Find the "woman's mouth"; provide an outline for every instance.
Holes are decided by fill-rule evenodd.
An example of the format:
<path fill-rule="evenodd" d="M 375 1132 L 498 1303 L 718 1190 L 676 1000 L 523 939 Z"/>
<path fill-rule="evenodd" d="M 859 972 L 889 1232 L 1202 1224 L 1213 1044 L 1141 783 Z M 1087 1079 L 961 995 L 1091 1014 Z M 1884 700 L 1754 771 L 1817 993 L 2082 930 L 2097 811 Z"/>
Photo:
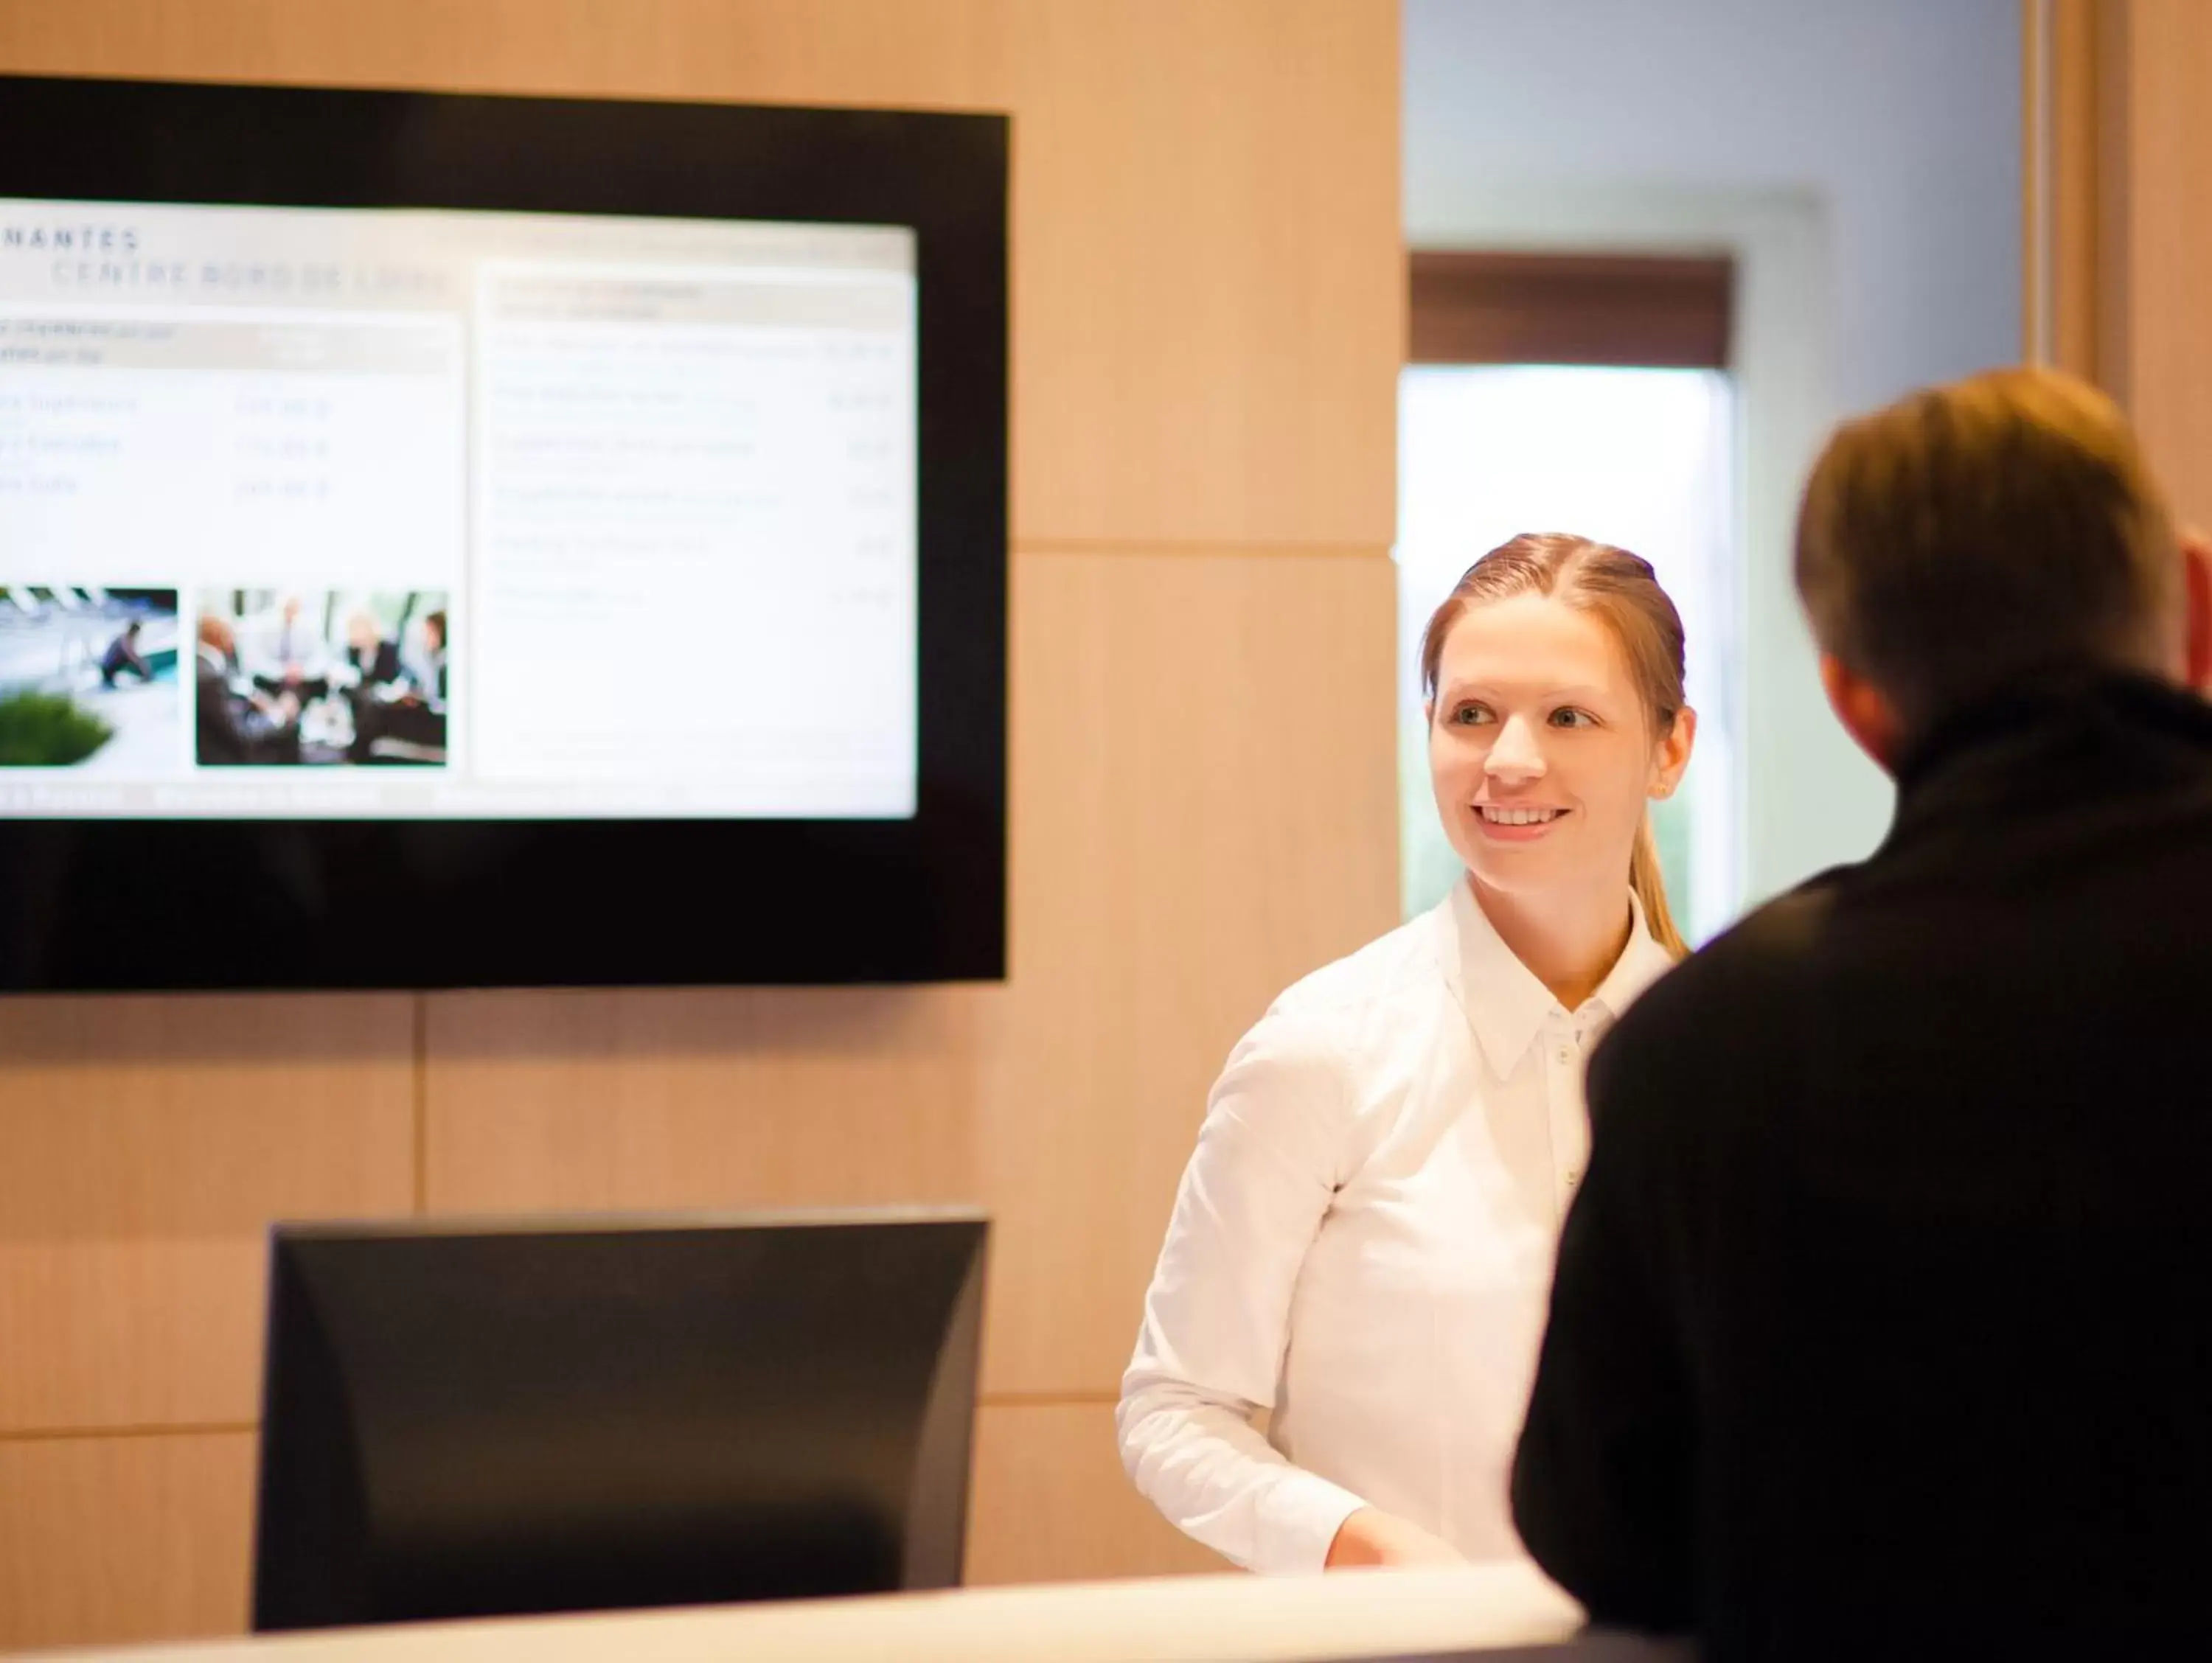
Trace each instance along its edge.
<path fill-rule="evenodd" d="M 1480 804 L 1473 804 L 1480 829 L 1486 839 L 1501 842 L 1527 842 L 1544 839 L 1570 810 L 1562 808 Z"/>
<path fill-rule="evenodd" d="M 1504 826 L 1522 826 L 1547 824 L 1562 816 L 1567 810 L 1557 808 L 1508 806 L 1492 804 L 1479 804 L 1474 806 L 1481 818 L 1487 823 Z"/>

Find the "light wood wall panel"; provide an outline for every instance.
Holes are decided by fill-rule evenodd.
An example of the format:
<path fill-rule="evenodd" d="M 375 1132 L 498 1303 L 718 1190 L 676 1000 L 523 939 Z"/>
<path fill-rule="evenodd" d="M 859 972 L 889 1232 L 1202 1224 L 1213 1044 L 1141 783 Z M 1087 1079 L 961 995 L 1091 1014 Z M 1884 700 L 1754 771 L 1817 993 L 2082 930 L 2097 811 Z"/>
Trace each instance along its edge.
<path fill-rule="evenodd" d="M 1395 378 L 1403 331 L 1395 0 L 0 0 L 0 70 L 1007 110 L 1014 114 L 1012 979 L 991 988 L 0 1004 L 0 1644 L 177 1634 L 234 1626 L 243 1617 L 244 1506 L 258 1359 L 262 1227 L 277 1216 L 627 1206 L 981 1200 L 998 1217 L 976 1476 L 974 1571 L 989 1580 L 1150 1572 L 1206 1563 L 1127 1491 L 1111 1448 L 1110 1400 L 1176 1176 L 1225 1049 L 1283 984 L 1388 926 L 1396 907 L 1392 674 Z"/>
<path fill-rule="evenodd" d="M 2124 215 L 2106 222 L 2125 242 L 2118 272 L 2126 353 L 2118 387 L 2156 469 L 2184 518 L 2212 530 L 2212 310 L 2205 303 L 2212 272 L 2212 112 L 2203 91 L 2212 82 L 2212 8 L 2194 0 L 2132 0 L 2118 40 L 2125 54 Z"/>
<path fill-rule="evenodd" d="M 2113 88 L 2100 85 L 2100 64 L 2112 56 L 2112 14 L 2100 0 L 2023 0 L 2023 188 L 2025 355 L 2093 380 L 2099 379 L 2100 336 L 2099 288 L 2100 214 L 2115 206 L 2113 182 L 2102 177 L 2106 164 L 2118 160 L 2119 126 Z"/>
<path fill-rule="evenodd" d="M 966 1581 L 976 1584 L 1220 1572 L 1232 1567 L 1174 1528 L 1133 1490 L 1120 1464 L 1110 1401 L 985 1405 L 976 1426 Z"/>
<path fill-rule="evenodd" d="M 247 1620 L 255 1437 L 240 1432 L 0 1441 L 0 1650 L 134 1642 L 236 1632 Z"/>
<path fill-rule="evenodd" d="M 0 1441 L 0 1651 L 231 1632 L 244 1626 L 249 1595 L 256 1439 L 250 1431 Z M 978 1414 L 973 1464 L 967 1579 L 975 1584 L 1220 1571 L 1225 1563 L 1170 1527 L 1129 1485 L 1118 1461 L 1110 1401 L 985 1404 Z"/>
<path fill-rule="evenodd" d="M 414 1001 L 392 996 L 0 1000 L 0 1430 L 250 1421 L 257 1411 L 265 1226 L 274 1217 L 404 1213 L 414 1205 Z"/>
<path fill-rule="evenodd" d="M 1396 10 L 1389 0 L 0 0 L 0 67 L 15 70 L 534 92 L 1006 109 L 1016 115 L 1012 511 L 1017 541 L 1389 546 L 1395 509 L 1395 376 L 1404 331 L 1399 263 Z"/>
<path fill-rule="evenodd" d="M 998 1223 L 987 1382 L 996 1392 L 1107 1392 L 1117 1387 L 1178 1174 L 1194 1144 L 1206 1090 L 1235 1041 L 1289 981 L 1387 929 L 1396 915 L 1394 705 L 1395 567 L 1376 557 L 1116 555 L 1022 558 L 1016 579 L 1012 956 L 979 1102 L 977 1142 L 983 1198 Z"/>
<path fill-rule="evenodd" d="M 1398 180 L 1398 62 L 1395 0 L 1124 0 L 1083 5 L 1005 0 L 1016 66 L 1015 455 L 1016 539 L 1388 547 L 1394 526 L 1396 373 L 1405 337 Z"/>
<path fill-rule="evenodd" d="M 975 1199 L 975 992 L 956 988 L 447 994 L 429 998 L 426 1187 L 428 1211 L 445 1214 L 525 1210 L 831 1205 Z"/>
<path fill-rule="evenodd" d="M 1393 567 L 1377 557 L 1122 553 L 1023 555 L 1014 579 L 1011 976 L 1005 987 L 436 996 L 428 1004 L 428 1195 L 434 1211 L 981 1199 L 994 1216 L 985 1389 L 1000 1393 L 1106 1393 L 1117 1382 L 1177 1174 L 1192 1145 L 1207 1087 L 1235 1039 L 1288 980 L 1386 928 L 1394 907 Z"/>
<path fill-rule="evenodd" d="M 2046 36 L 2048 97 L 2029 103 L 2027 142 L 2050 159 L 2048 214 L 2030 216 L 2036 233 L 2027 251 L 2031 281 L 2047 272 L 2051 282 L 2052 362 L 2095 379 L 2126 407 L 2183 519 L 2212 529 L 2212 317 L 2202 301 L 2212 251 L 2212 118 L 2201 93 L 2212 71 L 2212 9 L 2194 0 L 2055 0 Z"/>

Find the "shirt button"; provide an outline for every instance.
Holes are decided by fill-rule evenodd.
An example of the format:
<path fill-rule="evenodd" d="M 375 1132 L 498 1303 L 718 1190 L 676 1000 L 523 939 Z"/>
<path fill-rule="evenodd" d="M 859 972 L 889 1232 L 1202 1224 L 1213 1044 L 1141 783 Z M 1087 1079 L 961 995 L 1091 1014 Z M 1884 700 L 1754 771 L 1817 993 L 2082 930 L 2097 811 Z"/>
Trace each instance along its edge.
<path fill-rule="evenodd" d="M 1557 1053 L 1559 1062 L 1562 1065 L 1567 1065 L 1571 1061 L 1572 1053 L 1570 1049 L 1563 1047 Z"/>

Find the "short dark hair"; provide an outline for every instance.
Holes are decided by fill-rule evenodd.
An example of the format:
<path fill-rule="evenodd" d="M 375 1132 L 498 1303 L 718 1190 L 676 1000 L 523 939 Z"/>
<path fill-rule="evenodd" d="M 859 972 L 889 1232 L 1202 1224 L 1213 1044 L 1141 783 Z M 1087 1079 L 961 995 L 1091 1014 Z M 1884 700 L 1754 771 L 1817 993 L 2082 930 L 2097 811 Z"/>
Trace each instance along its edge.
<path fill-rule="evenodd" d="M 450 640 L 446 610 L 441 609 L 431 611 L 425 615 L 424 621 L 426 625 L 434 627 L 437 632 L 439 642 L 441 646 L 448 643 Z"/>
<path fill-rule="evenodd" d="M 2180 620 L 2181 565 L 2166 505 L 2120 411 L 2094 387 L 2051 370 L 2000 370 L 1917 393 L 1839 428 L 1816 464 L 1799 510 L 1795 552 L 1796 584 L 1820 646 L 1882 689 L 1909 727 L 1922 728 L 1959 706 L 2037 676 L 2075 669 L 2154 669 Z"/>

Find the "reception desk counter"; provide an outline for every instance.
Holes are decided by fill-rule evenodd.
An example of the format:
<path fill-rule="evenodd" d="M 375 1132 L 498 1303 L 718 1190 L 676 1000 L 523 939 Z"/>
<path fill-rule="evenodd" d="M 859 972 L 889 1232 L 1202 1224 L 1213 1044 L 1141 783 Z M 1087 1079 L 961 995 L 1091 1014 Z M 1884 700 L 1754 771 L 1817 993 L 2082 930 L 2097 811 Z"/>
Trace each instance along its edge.
<path fill-rule="evenodd" d="M 842 1599 L 340 1630 L 47 1655 L 139 1659 L 147 1663 L 599 1663 L 873 1662 L 962 1663 L 1322 1663 L 1340 1660 L 1478 1657 L 1488 1663 L 1535 1658 L 1635 1663 L 1688 1655 L 1680 1649 L 1618 1636 L 1575 1638 L 1582 1617 L 1573 1602 L 1529 1568 L 1490 1566 L 1443 1570 L 1353 1573 L 1300 1579 L 1261 1579 L 1242 1575 L 972 1589 Z"/>

